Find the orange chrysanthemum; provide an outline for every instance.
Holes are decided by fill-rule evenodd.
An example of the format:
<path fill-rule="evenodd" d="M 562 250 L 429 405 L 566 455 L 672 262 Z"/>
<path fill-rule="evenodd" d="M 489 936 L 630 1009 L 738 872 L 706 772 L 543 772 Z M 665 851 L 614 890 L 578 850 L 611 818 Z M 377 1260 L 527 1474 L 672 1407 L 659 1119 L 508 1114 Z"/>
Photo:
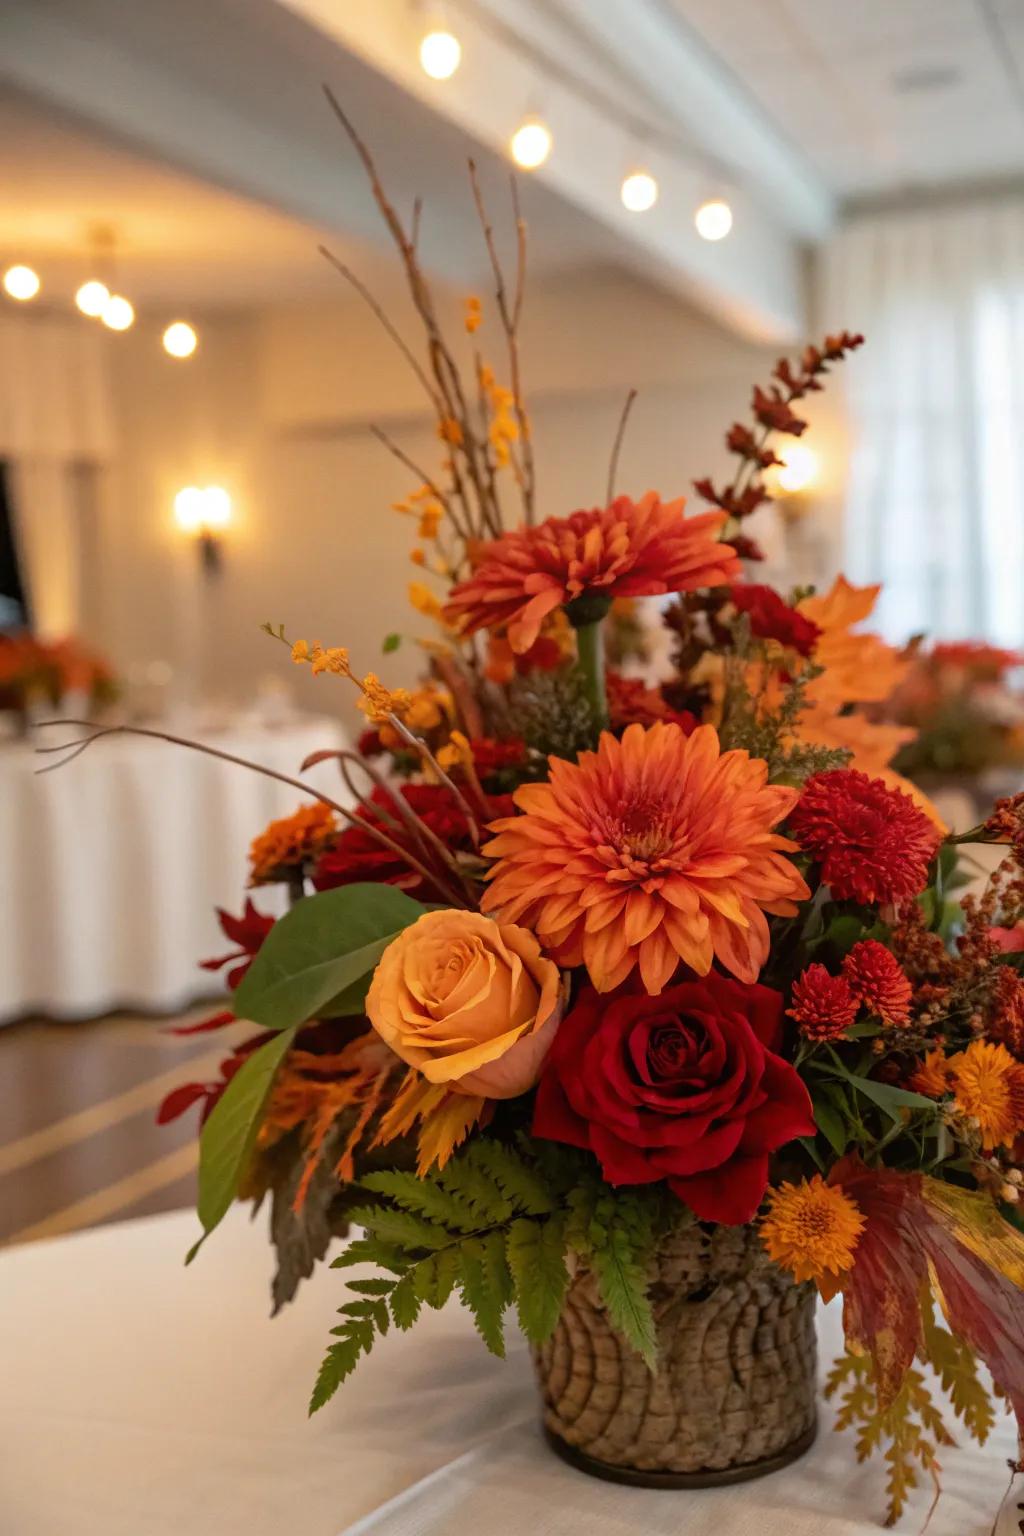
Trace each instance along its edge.
<path fill-rule="evenodd" d="M 914 1091 L 934 1099 L 941 1099 L 951 1091 L 949 1061 L 942 1047 L 935 1047 L 928 1051 L 909 1079 L 907 1086 Z"/>
<path fill-rule="evenodd" d="M 286 880 L 317 860 L 334 841 L 339 829 L 332 809 L 320 801 L 301 807 L 290 816 L 273 821 L 252 842 L 249 855 L 251 867 L 249 885 L 253 886 Z"/>
<path fill-rule="evenodd" d="M 522 654 L 536 641 L 544 618 L 565 604 L 590 593 L 612 598 L 690 591 L 731 582 L 741 576 L 741 566 L 731 546 L 716 541 L 726 517 L 720 511 L 684 518 L 684 499 L 664 503 L 651 491 L 637 503 L 622 495 L 605 508 L 576 512 L 566 518 L 549 518 L 538 526 L 512 531 L 484 546 L 473 574 L 454 588 L 443 617 L 469 634 L 481 629 L 506 628 L 513 650 Z"/>
<path fill-rule="evenodd" d="M 813 1281 L 820 1284 L 841 1275 L 852 1267 L 856 1249 L 865 1221 L 857 1204 L 839 1185 L 827 1185 L 819 1174 L 798 1185 L 784 1183 L 769 1194 L 769 1211 L 760 1224 L 762 1242 L 773 1261 L 793 1274 L 797 1281 Z"/>
<path fill-rule="evenodd" d="M 767 764 L 738 750 L 721 753 L 716 730 L 704 725 L 687 737 L 675 723 L 650 726 L 630 725 L 620 740 L 602 733 L 598 751 L 581 754 L 577 763 L 551 758 L 549 782 L 521 786 L 513 798 L 523 814 L 491 823 L 497 835 L 482 851 L 496 859 L 488 906 L 506 919 L 532 928 L 551 957 L 566 966 L 585 965 L 598 992 L 611 991 L 637 967 L 647 992 L 660 993 L 682 961 L 703 976 L 716 958 L 741 981 L 754 982 L 769 953 L 767 912 L 792 916 L 809 890 L 788 857 L 796 845 L 771 830 L 792 810 L 798 791 L 767 783 Z"/>
<path fill-rule="evenodd" d="M 965 1117 L 976 1123 L 981 1135 L 983 1150 L 990 1151 L 999 1146 L 1011 1144 L 1024 1130 L 1024 1066 L 1013 1058 L 1003 1045 L 975 1039 L 951 1064 L 956 1106 Z"/>

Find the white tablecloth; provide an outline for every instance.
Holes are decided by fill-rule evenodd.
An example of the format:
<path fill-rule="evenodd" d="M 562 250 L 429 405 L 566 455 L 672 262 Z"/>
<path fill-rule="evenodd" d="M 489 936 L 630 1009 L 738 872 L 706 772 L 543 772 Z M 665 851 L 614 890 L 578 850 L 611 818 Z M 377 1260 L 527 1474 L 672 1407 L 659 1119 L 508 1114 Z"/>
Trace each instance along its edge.
<path fill-rule="evenodd" d="M 237 1208 L 187 1271 L 181 1261 L 198 1228 L 192 1212 L 148 1218 L 0 1253 L 0 1528 L 5 1536 L 425 1536 L 858 1536 L 877 1536 L 882 1503 L 880 1466 L 856 1467 L 849 1435 L 833 1435 L 827 1407 L 815 1448 L 791 1468 L 749 1485 L 696 1493 L 634 1490 L 592 1480 L 557 1461 L 540 1439 L 535 1394 L 525 1347 L 511 1332 L 506 1363 L 489 1357 L 457 1303 L 424 1318 L 409 1335 L 389 1335 L 318 1417 L 305 1419 L 309 1389 L 343 1289 L 343 1275 L 322 1268 L 279 1319 L 266 1318 L 270 1258 L 263 1225 Z M 1004 1418 L 984 1450 L 969 1445 L 943 1454 L 945 1491 L 929 1528 L 930 1536 L 988 1536 L 1007 1480 L 1006 1460 L 1015 1450 L 1015 1433 Z M 903 1532 L 920 1532 L 932 1494 L 926 1485 L 900 1524 Z M 822 1316 L 822 1356 L 829 1359 L 837 1346 L 838 1315 L 834 1307 Z M 1010 1499 L 998 1527 L 999 1536 L 1018 1530 Z"/>
<path fill-rule="evenodd" d="M 214 758 L 151 739 L 120 736 L 100 741 L 67 766 L 38 777 L 36 770 L 50 759 L 36 755 L 32 747 L 61 741 L 62 733 L 48 728 L 28 743 L 0 745 L 0 1021 L 34 1013 L 62 1017 L 91 1017 L 120 1007 L 171 1012 L 219 985 L 197 962 L 232 949 L 218 929 L 213 909 L 241 910 L 247 873 L 246 852 L 251 839 L 270 819 L 290 813 L 303 799 L 298 791 Z M 336 719 L 305 716 L 275 730 L 253 726 L 198 734 L 209 744 L 295 776 L 306 754 L 346 744 Z M 310 783 L 344 801 L 337 765 L 323 764 L 306 777 Z M 258 892 L 257 905 L 271 912 L 276 893 Z"/>

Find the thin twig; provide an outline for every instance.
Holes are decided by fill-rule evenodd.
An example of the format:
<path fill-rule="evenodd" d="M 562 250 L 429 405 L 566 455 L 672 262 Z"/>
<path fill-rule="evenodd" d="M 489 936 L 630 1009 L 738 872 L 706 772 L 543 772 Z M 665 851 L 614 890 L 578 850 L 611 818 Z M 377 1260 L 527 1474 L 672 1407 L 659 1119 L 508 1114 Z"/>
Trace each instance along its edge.
<path fill-rule="evenodd" d="M 614 497 L 615 484 L 617 476 L 619 458 L 625 432 L 632 407 L 637 395 L 636 388 L 630 388 L 627 394 L 621 414 L 613 444 L 609 465 L 606 495 L 606 504 L 610 505 Z"/>
<path fill-rule="evenodd" d="M 529 422 L 523 405 L 517 334 L 517 326 L 522 303 L 521 280 L 525 273 L 525 256 L 526 242 L 525 225 L 518 213 L 517 200 L 517 237 L 519 254 L 516 299 L 510 309 L 503 268 L 498 254 L 493 230 L 484 200 L 475 162 L 471 157 L 468 162 L 472 192 L 493 275 L 499 315 L 506 338 L 513 403 L 519 429 L 522 455 L 522 492 L 525 522 L 529 525 L 533 520 L 535 474 Z"/>
<path fill-rule="evenodd" d="M 474 846 L 479 849 L 481 839 L 479 826 L 473 812 L 462 793 L 450 777 L 440 766 L 427 744 L 415 735 L 401 720 L 397 714 L 392 713 L 388 717 L 388 722 L 400 733 L 407 744 L 414 748 L 446 787 L 450 790 L 466 817 Z"/>
<path fill-rule="evenodd" d="M 400 819 L 426 850 L 436 855 L 465 887 L 466 881 L 463 872 L 447 847 L 401 795 L 397 793 L 371 765 L 354 753 L 342 751 L 338 753 L 339 766 L 344 780 L 351 793 L 365 804 L 349 774 L 349 764 L 359 768 L 376 787 L 387 796 Z M 434 884 L 452 894 L 452 890 L 441 877 L 434 880 Z M 456 900 L 462 899 L 456 890 Z"/>
<path fill-rule="evenodd" d="M 40 726 L 64 726 L 90 730 L 94 733 L 83 741 L 35 749 L 41 756 L 64 751 L 70 754 L 59 761 L 36 770 L 39 775 L 60 768 L 71 762 L 96 741 L 111 735 L 126 734 L 160 740 L 202 753 L 250 770 L 287 785 L 329 806 L 350 824 L 365 831 L 415 869 L 429 881 L 436 883 L 436 872 L 432 872 L 404 848 L 363 817 L 358 816 L 326 794 L 303 781 L 263 765 L 200 742 L 154 729 L 124 725 L 97 728 L 93 722 L 79 719 L 57 719 L 40 722 Z"/>
<path fill-rule="evenodd" d="M 418 248 L 422 211 L 422 200 L 418 195 L 414 200 L 410 234 L 410 242 L 413 252 L 417 252 Z"/>
<path fill-rule="evenodd" d="M 501 533 L 500 523 L 495 527 L 495 513 L 488 503 L 477 459 L 478 445 L 472 431 L 457 365 L 446 343 L 437 318 L 430 289 L 418 264 L 415 248 L 385 191 L 369 148 L 327 84 L 323 88 L 327 101 L 356 151 L 365 169 L 374 198 L 402 259 L 413 303 L 427 330 L 428 353 L 443 405 L 439 415 L 442 427 L 448 418 L 460 423 L 464 435 L 463 449 L 466 466 L 477 495 L 482 534 L 488 526 L 495 536 Z M 454 487 L 472 526 L 472 511 L 457 452 L 453 450 L 450 459 Z"/>
<path fill-rule="evenodd" d="M 440 411 L 440 401 L 430 379 L 410 348 L 370 290 L 355 273 L 326 246 L 318 245 L 318 251 L 358 293 L 406 359 L 422 385 L 435 409 Z"/>
<path fill-rule="evenodd" d="M 468 542 L 471 535 L 460 522 L 450 498 L 441 490 L 434 479 L 430 476 L 378 425 L 370 423 L 370 431 L 387 450 L 426 486 L 444 507 L 458 535 L 464 542 Z"/>

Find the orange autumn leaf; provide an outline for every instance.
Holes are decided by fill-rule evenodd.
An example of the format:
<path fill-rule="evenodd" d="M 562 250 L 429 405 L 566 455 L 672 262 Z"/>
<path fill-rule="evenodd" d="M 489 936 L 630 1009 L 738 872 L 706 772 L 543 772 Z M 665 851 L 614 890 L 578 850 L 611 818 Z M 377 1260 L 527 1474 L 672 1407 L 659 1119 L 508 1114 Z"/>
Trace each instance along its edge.
<path fill-rule="evenodd" d="M 432 1084 L 415 1069 L 410 1069 L 380 1123 L 373 1147 L 384 1145 L 409 1133 L 419 1123 L 417 1172 L 422 1178 L 433 1166 L 442 1169 L 473 1128 L 484 1123 L 493 1111 L 487 1099 L 453 1091 L 445 1084 Z"/>

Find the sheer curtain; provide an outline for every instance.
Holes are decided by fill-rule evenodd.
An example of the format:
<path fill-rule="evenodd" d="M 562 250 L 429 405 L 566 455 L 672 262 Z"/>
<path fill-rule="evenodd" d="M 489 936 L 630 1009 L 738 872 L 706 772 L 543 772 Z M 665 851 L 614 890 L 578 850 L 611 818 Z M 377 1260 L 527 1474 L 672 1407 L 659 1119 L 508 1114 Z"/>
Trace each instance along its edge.
<path fill-rule="evenodd" d="M 74 316 L 0 315 L 0 459 L 6 461 L 14 529 L 34 627 L 40 634 L 53 639 L 76 631 L 82 619 L 81 466 L 98 467 L 109 461 L 115 444 L 105 349 L 112 339 Z"/>
<path fill-rule="evenodd" d="M 845 366 L 851 445 L 844 526 L 845 568 L 852 580 L 885 582 L 878 618 L 892 640 L 923 630 L 947 638 L 984 638 L 1013 647 L 1024 643 L 1024 195 L 993 202 L 857 218 L 842 231 L 824 255 L 822 294 L 826 327 L 863 330 L 868 344 Z"/>

